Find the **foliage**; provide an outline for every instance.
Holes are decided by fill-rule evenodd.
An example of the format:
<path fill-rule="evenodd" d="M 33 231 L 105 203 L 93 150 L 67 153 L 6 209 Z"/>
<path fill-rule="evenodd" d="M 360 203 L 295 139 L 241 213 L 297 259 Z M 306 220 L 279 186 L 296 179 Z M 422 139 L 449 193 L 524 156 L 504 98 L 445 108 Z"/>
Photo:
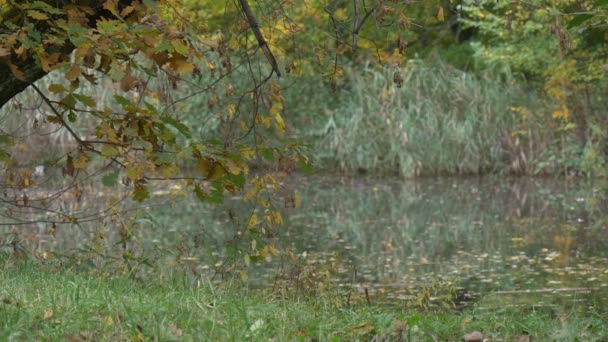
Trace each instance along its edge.
<path fill-rule="evenodd" d="M 402 88 L 393 87 L 394 68 L 387 68 L 381 71 L 369 66 L 365 68 L 347 68 L 343 85 L 336 94 L 308 94 L 313 103 L 300 102 L 292 96 L 288 106 L 297 109 L 288 117 L 299 127 L 306 127 L 298 131 L 303 138 L 316 143 L 314 152 L 319 162 L 326 166 L 336 166 L 349 171 L 364 170 L 372 172 L 397 173 L 403 176 L 454 174 L 481 174 L 489 172 L 522 173 L 522 166 L 517 161 L 520 157 L 519 146 L 508 146 L 510 131 L 519 124 L 519 115 L 511 109 L 520 106 L 543 107 L 535 93 L 507 71 L 502 74 L 489 70 L 477 76 L 457 69 L 437 59 L 411 60 L 401 71 L 404 76 Z M 538 151 L 527 152 L 531 164 Z M 320 85 L 308 80 L 310 89 L 317 89 Z M 521 122 L 521 129 L 528 129 L 528 122 Z M 303 108 L 312 109 L 313 115 L 304 112 Z"/>
<path fill-rule="evenodd" d="M 594 110 L 595 103 L 601 104 L 605 101 L 599 93 L 606 87 L 606 38 L 607 28 L 606 14 L 608 9 L 606 1 L 564 1 L 541 0 L 528 2 L 518 1 L 464 1 L 463 6 L 465 24 L 478 30 L 477 38 L 471 45 L 475 51 L 476 62 L 488 65 L 507 65 L 515 71 L 523 73 L 529 80 L 541 84 L 547 96 L 549 105 L 548 112 L 537 116 L 545 123 L 539 129 L 554 133 L 562 143 L 556 150 L 564 150 L 563 140 L 578 146 L 580 152 L 572 156 L 579 161 L 574 168 L 589 175 L 601 176 L 606 174 L 603 160 L 596 160 L 591 167 L 589 153 L 594 156 L 602 155 L 601 159 L 605 160 L 605 136 L 593 127 L 606 125 L 604 110 Z M 546 121 L 545 116 L 550 117 L 553 122 Z M 537 109 L 527 108 L 533 112 Z"/>
<path fill-rule="evenodd" d="M 244 201 L 260 208 L 241 223 L 253 235 L 262 234 L 283 221 L 271 194 L 278 190 L 280 178 L 268 173 L 249 176 L 249 163 L 263 159 L 308 167 L 310 163 L 298 142 L 285 137 L 285 123 L 282 117 L 283 99 L 278 82 L 269 80 L 273 71 L 249 70 L 247 87 L 236 90 L 223 79 L 235 70 L 258 65 L 251 58 L 255 51 L 243 29 L 249 27 L 246 20 L 231 22 L 223 28 L 226 34 L 234 30 L 241 38 L 229 47 L 221 34 L 210 32 L 190 21 L 179 1 L 128 1 L 108 0 L 87 2 L 2 1 L 0 57 L 16 83 L 30 83 L 40 101 L 38 107 L 44 113 L 42 117 L 14 125 L 12 131 L 0 131 L 0 156 L 3 162 L 2 187 L 10 191 L 6 224 L 19 225 L 42 222 L 54 227 L 58 224 L 78 224 L 91 219 L 90 207 L 79 210 L 62 210 L 64 203 L 75 198 L 78 203 L 87 191 L 96 191 L 88 186 L 90 178 L 98 177 L 107 188 L 117 188 L 120 177 L 129 188 L 118 190 L 101 217 L 110 216 L 124 230 L 129 230 L 121 215 L 119 206 L 129 194 L 135 203 L 149 199 L 155 191 L 151 183 L 169 180 L 176 189 L 192 191 L 202 202 L 222 203 L 226 193 L 244 192 Z M 19 152 L 12 148 L 28 125 L 35 134 L 41 125 L 54 127 L 50 131 L 64 129 L 70 139 L 60 147 L 65 150 L 53 164 L 60 165 L 65 179 L 62 189 L 49 189 L 47 183 L 9 154 Z M 216 136 L 194 136 L 192 128 L 180 120 L 183 102 L 193 95 L 205 92 L 214 95 L 207 105 L 209 112 L 219 101 L 226 105 L 227 111 L 215 114 L 224 129 Z M 60 79 L 41 88 L 27 65 L 36 67 L 44 74 L 63 75 Z M 7 109 L 12 117 L 19 117 L 24 98 L 15 98 Z M 192 88 L 183 87 L 204 74 L 211 84 Z M 189 174 L 182 168 L 184 164 L 196 166 L 197 174 Z M 273 246 L 260 246 L 260 253 L 276 252 Z M 111 95 L 99 97 L 101 89 L 104 95 L 109 87 Z"/>

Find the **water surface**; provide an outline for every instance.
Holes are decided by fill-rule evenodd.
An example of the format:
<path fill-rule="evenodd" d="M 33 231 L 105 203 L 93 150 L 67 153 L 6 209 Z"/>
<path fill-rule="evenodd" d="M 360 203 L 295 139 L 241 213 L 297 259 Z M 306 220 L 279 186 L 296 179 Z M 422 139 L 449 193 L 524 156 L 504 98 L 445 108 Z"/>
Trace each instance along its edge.
<path fill-rule="evenodd" d="M 280 197 L 276 202 L 283 212 L 285 224 L 276 231 L 269 242 L 261 238 L 259 244 L 273 243 L 280 248 L 289 247 L 294 249 L 299 265 L 311 265 L 313 271 L 331 271 L 328 275 L 336 286 L 362 293 L 366 290 L 374 300 L 408 300 L 408 289 L 416 289 L 436 281 L 450 281 L 481 307 L 512 305 L 553 306 L 602 309 L 608 307 L 608 210 L 605 184 L 598 180 L 465 178 L 426 178 L 408 181 L 388 178 L 324 176 L 291 177 L 284 194 L 298 193 L 302 204 L 297 208 L 285 208 Z M 78 254 L 103 256 L 102 261 L 90 261 L 96 267 L 121 261 L 120 226 L 127 224 L 133 237 L 128 246 L 133 264 L 160 263 L 167 268 L 185 264 L 195 274 L 213 274 L 220 269 L 227 254 L 238 259 L 245 255 L 233 246 L 247 246 L 249 240 L 242 239 L 242 226 L 252 209 L 238 198 L 228 199 L 223 207 L 209 207 L 189 195 L 172 197 L 161 193 L 144 207 L 127 201 L 120 204 L 134 209 L 119 215 L 106 215 L 103 219 L 60 225 L 53 232 L 48 222 L 0 227 L 5 249 L 10 250 L 10 240 L 18 238 L 21 244 L 37 253 Z M 275 286 L 278 266 L 288 269 L 283 258 L 269 257 L 248 271 L 251 286 Z M 85 189 L 86 195 L 62 210 L 96 213 L 108 202 L 107 197 L 121 197 L 115 193 L 98 193 Z M 11 222 L 5 217 L 2 222 Z"/>

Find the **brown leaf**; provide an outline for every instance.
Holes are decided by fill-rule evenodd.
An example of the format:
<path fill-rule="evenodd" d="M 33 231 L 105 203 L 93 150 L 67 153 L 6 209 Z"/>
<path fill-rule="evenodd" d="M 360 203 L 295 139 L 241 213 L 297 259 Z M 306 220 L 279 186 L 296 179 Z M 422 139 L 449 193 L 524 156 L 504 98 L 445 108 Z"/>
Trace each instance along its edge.
<path fill-rule="evenodd" d="M 66 166 L 64 170 L 64 175 L 68 175 L 72 177 L 74 177 L 74 171 L 75 167 L 74 166 L 73 158 L 72 156 L 68 154 L 66 164 Z"/>
<path fill-rule="evenodd" d="M 25 82 L 26 80 L 25 74 L 15 65 L 11 63 L 8 64 L 11 71 L 15 77 L 16 78 L 20 80 Z"/>
<path fill-rule="evenodd" d="M 77 79 L 80 75 L 82 71 L 82 70 L 79 65 L 73 63 L 71 67 L 65 75 L 68 80 L 73 81 Z"/>
<path fill-rule="evenodd" d="M 137 78 L 129 71 L 121 80 L 120 82 L 121 90 L 125 92 L 127 92 L 131 90 L 137 86 L 139 82 L 138 78 Z"/>
<path fill-rule="evenodd" d="M 11 55 L 11 51 L 8 49 L 2 46 L 0 46 L 0 57 L 10 56 Z"/>
<path fill-rule="evenodd" d="M 50 309 L 48 309 L 44 312 L 43 319 L 48 319 L 52 317 L 53 317 L 54 313 L 52 309 L 48 308 Z"/>

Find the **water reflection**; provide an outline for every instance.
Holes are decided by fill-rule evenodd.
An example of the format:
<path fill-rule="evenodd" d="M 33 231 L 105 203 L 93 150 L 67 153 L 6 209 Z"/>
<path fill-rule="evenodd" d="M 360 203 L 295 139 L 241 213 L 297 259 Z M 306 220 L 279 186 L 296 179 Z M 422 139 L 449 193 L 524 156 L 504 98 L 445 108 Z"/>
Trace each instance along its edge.
<path fill-rule="evenodd" d="M 383 178 L 310 177 L 292 179 L 286 191 L 298 191 L 302 205 L 296 209 L 284 208 L 286 222 L 275 239 L 278 245 L 291 246 L 305 264 L 323 265 L 332 259 L 336 272 L 332 280 L 338 284 L 360 289 L 369 288 L 375 296 L 405 298 L 407 289 L 435 279 L 449 279 L 488 305 L 502 305 L 530 298 L 538 305 L 572 304 L 582 300 L 583 304 L 607 307 L 608 281 L 608 215 L 605 186 L 598 181 L 569 181 L 552 179 L 436 178 L 407 181 Z M 62 227 L 51 235 L 47 224 L 19 228 L 7 226 L 0 228 L 6 249 L 11 236 L 19 236 L 22 242 L 26 233 L 38 239 L 37 251 L 103 253 L 120 260 L 119 242 L 121 221 L 128 220 L 133 238 L 129 251 L 151 263 L 188 265 L 196 273 L 213 272 L 228 253 L 239 257 L 239 251 L 229 247 L 239 240 L 242 223 L 251 209 L 238 198 L 228 200 L 223 208 L 211 208 L 188 196 L 171 198 L 163 195 L 153 199 L 149 207 L 132 210 L 131 217 L 118 218 L 110 216 L 103 220 Z M 254 266 L 249 273 L 252 285 L 265 286 L 272 282 L 275 268 Z M 135 208 L 135 203 L 124 203 Z"/>

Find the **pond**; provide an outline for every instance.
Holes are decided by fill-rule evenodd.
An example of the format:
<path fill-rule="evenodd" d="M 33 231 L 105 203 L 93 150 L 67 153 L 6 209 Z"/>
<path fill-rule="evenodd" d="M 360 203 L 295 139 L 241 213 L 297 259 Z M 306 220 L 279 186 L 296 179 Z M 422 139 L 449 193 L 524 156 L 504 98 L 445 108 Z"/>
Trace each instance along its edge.
<path fill-rule="evenodd" d="M 425 178 L 407 181 L 389 178 L 325 176 L 291 177 L 286 192 L 296 191 L 301 199 L 299 208 L 282 208 L 285 223 L 268 242 L 260 238 L 260 244 L 272 243 L 281 248 L 289 247 L 295 252 L 300 270 L 307 265 L 314 271 L 328 271 L 329 282 L 374 302 L 387 300 L 400 303 L 412 297 L 410 291 L 433 283 L 450 282 L 459 288 L 457 296 L 463 305 L 475 302 L 479 308 L 490 309 L 507 305 L 558 306 L 570 309 L 603 309 L 608 307 L 608 209 L 606 183 L 598 180 L 535 179 L 529 178 Z M 118 226 L 125 224 L 131 227 L 130 258 L 139 265 L 150 263 L 172 268 L 177 265 L 187 266 L 194 274 L 216 274 L 227 254 L 242 259 L 234 244 L 246 245 L 250 240 L 240 239 L 240 224 L 252 210 L 238 198 L 228 199 L 224 207 L 209 207 L 189 195 L 175 197 L 159 194 L 144 207 L 129 203 L 130 213 L 72 225 L 62 225 L 50 232 L 49 223 L 38 223 L 27 226 L 0 226 L 5 250 L 11 245 L 9 240 L 17 238 L 23 246 L 43 256 L 79 255 L 78 262 L 88 262 L 95 267 L 113 265 L 122 260 Z M 292 263 L 269 255 L 265 260 L 247 269 L 251 286 L 276 286 L 278 270 L 290 269 Z M 102 200 L 92 199 L 87 202 L 88 210 L 98 210 Z M 104 257 L 86 259 L 85 255 Z"/>

